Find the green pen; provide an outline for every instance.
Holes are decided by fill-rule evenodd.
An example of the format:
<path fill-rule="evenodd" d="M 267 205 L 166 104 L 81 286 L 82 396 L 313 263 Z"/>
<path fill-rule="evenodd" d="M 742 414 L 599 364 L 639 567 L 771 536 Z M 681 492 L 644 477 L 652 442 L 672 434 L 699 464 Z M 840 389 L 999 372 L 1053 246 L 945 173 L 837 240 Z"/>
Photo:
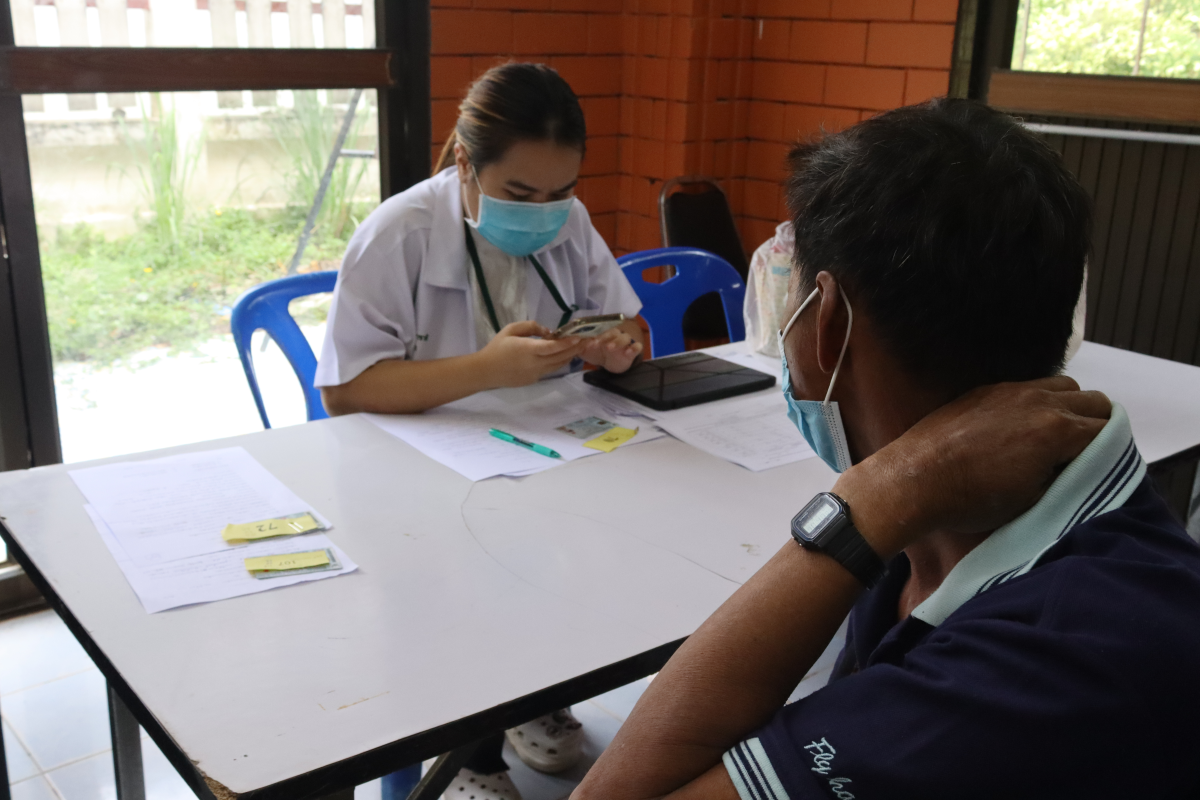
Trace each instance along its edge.
<path fill-rule="evenodd" d="M 553 458 L 561 458 L 561 455 L 548 447 L 524 440 L 498 429 L 493 428 L 488 431 L 493 437 L 524 447 L 542 455 Z"/>

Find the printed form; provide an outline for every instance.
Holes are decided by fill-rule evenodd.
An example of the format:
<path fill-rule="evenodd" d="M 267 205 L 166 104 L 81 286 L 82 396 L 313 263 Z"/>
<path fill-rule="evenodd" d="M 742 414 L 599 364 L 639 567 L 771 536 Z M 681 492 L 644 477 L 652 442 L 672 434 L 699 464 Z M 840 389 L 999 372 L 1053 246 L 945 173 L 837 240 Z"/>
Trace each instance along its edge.
<path fill-rule="evenodd" d="M 148 613 L 195 603 L 213 601 L 306 581 L 332 577 L 353 571 L 357 567 L 322 531 L 231 546 L 220 535 L 226 524 L 251 522 L 309 512 L 328 529 L 330 523 L 289 489 L 242 448 L 236 447 L 68 471 L 87 500 L 87 512 Z M 244 567 L 243 558 L 265 555 L 280 555 L 328 548 L 335 554 L 339 569 L 257 580 Z"/>

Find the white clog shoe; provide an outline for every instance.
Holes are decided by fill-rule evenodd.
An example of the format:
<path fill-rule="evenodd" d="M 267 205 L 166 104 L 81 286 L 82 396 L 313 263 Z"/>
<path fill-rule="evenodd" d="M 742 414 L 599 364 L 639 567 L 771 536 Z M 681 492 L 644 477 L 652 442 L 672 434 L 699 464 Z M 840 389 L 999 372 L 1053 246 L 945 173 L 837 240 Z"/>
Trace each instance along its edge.
<path fill-rule="evenodd" d="M 510 779 L 507 771 L 490 774 L 483 774 L 464 768 L 454 778 L 443 795 L 443 800 L 522 800 L 520 793 Z"/>
<path fill-rule="evenodd" d="M 541 772 L 551 774 L 566 770 L 577 764 L 581 757 L 583 737 L 582 724 L 571 713 L 569 709 L 563 709 L 507 731 L 505 735 L 522 761 L 532 768 Z"/>

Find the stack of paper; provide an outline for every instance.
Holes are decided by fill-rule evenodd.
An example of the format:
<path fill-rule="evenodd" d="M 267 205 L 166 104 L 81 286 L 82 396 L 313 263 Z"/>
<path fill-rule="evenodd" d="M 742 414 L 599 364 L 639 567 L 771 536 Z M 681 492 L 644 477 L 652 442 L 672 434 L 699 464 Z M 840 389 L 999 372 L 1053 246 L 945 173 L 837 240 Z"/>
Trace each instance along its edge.
<path fill-rule="evenodd" d="M 527 475 L 602 452 L 586 446 L 590 428 L 578 424 L 594 418 L 639 432 L 627 444 L 649 441 L 663 435 L 645 420 L 621 416 L 590 400 L 581 383 L 567 379 L 550 379 L 524 387 L 483 392 L 416 415 L 365 415 L 376 425 L 473 481 L 501 475 Z M 491 436 L 488 431 L 494 428 L 557 451 L 562 458 L 552 458 Z M 596 429 L 592 433 L 599 435 L 604 429 Z"/>
<path fill-rule="evenodd" d="M 271 474 L 243 448 L 237 447 L 73 470 L 69 473 L 88 501 L 87 510 L 110 551 L 148 612 L 232 597 L 352 572 L 357 566 L 322 532 L 260 540 L 245 544 L 230 544 L 221 537 L 225 526 L 309 513 L 328 530 L 330 523 Z M 286 555 L 327 550 L 332 557 L 319 571 L 293 571 L 277 577 L 257 577 L 246 570 L 245 558 Z"/>

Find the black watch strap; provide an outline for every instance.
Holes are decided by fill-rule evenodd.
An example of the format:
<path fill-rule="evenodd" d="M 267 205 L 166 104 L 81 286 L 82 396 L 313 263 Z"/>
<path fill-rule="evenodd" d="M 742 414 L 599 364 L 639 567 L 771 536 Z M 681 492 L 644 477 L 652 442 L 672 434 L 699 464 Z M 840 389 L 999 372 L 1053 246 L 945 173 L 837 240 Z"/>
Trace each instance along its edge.
<path fill-rule="evenodd" d="M 824 553 L 839 563 L 869 589 L 875 586 L 886 572 L 886 566 L 853 524 L 847 504 L 834 493 L 819 493 L 808 505 L 793 517 L 790 530 L 797 542 L 806 548 Z"/>

